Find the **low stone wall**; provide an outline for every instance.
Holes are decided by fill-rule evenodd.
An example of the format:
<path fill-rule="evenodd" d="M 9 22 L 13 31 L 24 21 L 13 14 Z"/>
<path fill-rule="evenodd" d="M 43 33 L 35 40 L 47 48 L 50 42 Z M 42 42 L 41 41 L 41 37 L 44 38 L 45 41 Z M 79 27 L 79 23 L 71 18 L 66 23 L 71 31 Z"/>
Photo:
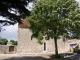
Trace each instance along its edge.
<path fill-rule="evenodd" d="M 14 51 L 12 52 L 8 51 L 10 50 L 10 46 L 6 45 L 0 45 L 0 54 L 5 54 L 16 53 L 17 49 L 17 46 L 14 46 Z"/>

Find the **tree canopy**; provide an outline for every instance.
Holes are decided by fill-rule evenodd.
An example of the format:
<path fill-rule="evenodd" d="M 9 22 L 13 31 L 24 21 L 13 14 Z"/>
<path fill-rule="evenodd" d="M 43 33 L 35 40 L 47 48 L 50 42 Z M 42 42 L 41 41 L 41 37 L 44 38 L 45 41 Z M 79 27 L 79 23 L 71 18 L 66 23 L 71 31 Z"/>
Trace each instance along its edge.
<path fill-rule="evenodd" d="M 31 27 L 29 27 L 33 34 L 32 35 L 33 39 L 34 37 L 37 38 L 39 43 L 41 43 L 43 38 L 45 38 L 47 40 L 51 39 L 49 38 L 54 39 L 55 47 L 55 54 L 58 54 L 57 41 L 58 37 L 63 36 L 70 36 L 70 34 L 72 35 L 76 34 L 74 35 L 80 35 L 80 12 L 78 4 L 79 3 L 75 0 L 36 0 L 36 2 L 33 6 L 32 10 L 31 11 L 31 15 L 28 19 L 30 26 Z"/>
<path fill-rule="evenodd" d="M 6 38 L 0 38 L 0 42 L 2 42 L 2 45 L 6 45 L 8 41 Z"/>
<path fill-rule="evenodd" d="M 17 41 L 13 40 L 10 40 L 11 43 L 12 41 L 12 45 L 17 45 Z"/>
<path fill-rule="evenodd" d="M 30 15 L 30 11 L 26 8 L 30 1 L 31 2 L 34 0 L 14 0 L 16 1 L 12 0 L 0 0 L 0 16 L 4 17 L 5 18 L 7 19 L 5 20 L 0 20 L 0 23 L 3 23 L 3 25 L 7 25 L 14 24 L 18 22 L 20 23 L 21 18 L 25 18 L 25 17 Z"/>

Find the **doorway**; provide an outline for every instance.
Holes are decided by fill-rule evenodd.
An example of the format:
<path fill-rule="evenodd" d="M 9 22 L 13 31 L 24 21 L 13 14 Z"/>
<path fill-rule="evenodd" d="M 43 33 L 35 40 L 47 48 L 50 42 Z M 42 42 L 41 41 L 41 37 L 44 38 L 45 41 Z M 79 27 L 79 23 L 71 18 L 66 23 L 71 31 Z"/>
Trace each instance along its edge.
<path fill-rule="evenodd" d="M 14 50 L 14 46 L 9 46 L 9 52 L 13 52 Z"/>

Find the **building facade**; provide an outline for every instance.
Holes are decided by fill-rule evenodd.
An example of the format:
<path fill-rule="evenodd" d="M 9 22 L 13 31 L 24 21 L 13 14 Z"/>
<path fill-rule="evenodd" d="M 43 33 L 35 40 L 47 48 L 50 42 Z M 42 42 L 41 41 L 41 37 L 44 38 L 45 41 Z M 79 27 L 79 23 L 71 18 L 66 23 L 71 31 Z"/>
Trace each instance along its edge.
<path fill-rule="evenodd" d="M 23 20 L 22 22 L 23 23 L 19 25 L 18 32 L 18 39 L 17 52 L 19 54 L 53 54 L 55 51 L 54 39 L 46 40 L 44 38 L 43 42 L 44 43 L 40 45 L 39 42 L 38 44 L 36 38 L 33 38 L 31 41 L 31 36 L 32 34 L 30 30 L 28 28 L 29 24 L 25 21 L 27 20 Z M 77 39 L 65 41 L 61 40 L 63 39 L 58 39 L 58 49 L 59 53 L 69 52 L 70 47 L 70 43 L 74 42 L 78 42 L 76 43 L 80 44 L 80 40 L 75 40 Z"/>
<path fill-rule="evenodd" d="M 28 28 L 29 25 L 28 24 L 26 21 L 27 20 L 22 21 L 22 24 L 19 25 L 18 32 L 18 40 L 17 53 L 26 54 L 24 53 L 29 54 L 42 53 L 50 53 L 54 52 L 54 40 L 53 39 L 51 40 L 46 41 L 44 38 L 43 43 L 44 44 L 41 44 L 37 43 L 36 37 L 35 39 L 34 37 L 31 41 L 31 36 L 32 34 L 30 30 Z M 25 22 L 26 22 L 26 23 L 25 24 Z"/>

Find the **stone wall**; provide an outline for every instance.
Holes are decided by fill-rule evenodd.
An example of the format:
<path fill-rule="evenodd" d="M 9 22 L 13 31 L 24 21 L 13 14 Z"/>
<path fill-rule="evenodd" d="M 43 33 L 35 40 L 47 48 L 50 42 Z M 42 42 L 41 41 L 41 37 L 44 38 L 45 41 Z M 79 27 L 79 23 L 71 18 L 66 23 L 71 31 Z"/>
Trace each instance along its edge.
<path fill-rule="evenodd" d="M 8 53 L 9 47 L 5 45 L 0 45 L 0 49 L 1 53 L 6 54 L 4 53 Z"/>
<path fill-rule="evenodd" d="M 54 53 L 55 51 L 54 44 L 54 40 L 53 39 L 47 40 L 49 41 L 43 40 L 43 44 L 41 46 L 38 42 L 37 44 L 37 40 L 35 38 L 31 40 L 31 34 L 32 34 L 29 29 L 23 28 L 18 28 L 18 40 L 17 53 L 20 54 L 32 54 L 39 53 L 37 54 L 43 53 L 43 54 L 47 53 L 45 54 L 50 53 Z M 72 42 L 76 42 L 80 44 L 80 41 L 78 40 L 73 39 L 75 40 L 69 40 L 65 42 L 62 42 L 62 39 L 58 39 L 58 49 L 59 53 L 63 53 L 64 52 L 69 51 L 70 46 L 68 45 Z M 46 44 L 46 51 L 44 51 L 44 41 Z"/>
<path fill-rule="evenodd" d="M 5 54 L 16 53 L 17 49 L 17 46 L 14 46 L 14 51 L 13 52 L 9 52 L 10 46 L 6 45 L 0 45 L 0 54 Z"/>
<path fill-rule="evenodd" d="M 29 29 L 27 29 L 19 28 L 18 33 L 18 45 L 17 52 L 20 53 L 39 53 L 52 52 L 54 49 L 54 45 L 52 44 L 54 44 L 53 40 L 51 40 L 47 41 L 43 40 L 43 44 L 45 41 L 46 45 L 46 51 L 44 51 L 44 44 L 40 45 L 41 44 L 37 43 L 37 40 L 35 38 L 31 40 L 31 34 L 32 34 Z"/>

